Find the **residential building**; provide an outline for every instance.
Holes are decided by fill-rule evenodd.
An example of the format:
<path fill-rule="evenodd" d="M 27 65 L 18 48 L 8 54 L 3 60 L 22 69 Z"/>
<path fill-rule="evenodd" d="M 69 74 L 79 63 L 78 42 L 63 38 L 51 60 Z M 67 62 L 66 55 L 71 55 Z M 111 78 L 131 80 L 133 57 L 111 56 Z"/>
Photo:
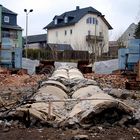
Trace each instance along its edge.
<path fill-rule="evenodd" d="M 118 44 L 121 44 L 123 46 L 128 47 L 128 44 L 129 40 L 136 38 L 134 36 L 135 30 L 137 26 L 135 23 L 133 23 L 130 25 L 129 26 L 125 31 L 119 38 L 117 41 L 120 43 Z"/>
<path fill-rule="evenodd" d="M 21 68 L 22 62 L 22 28 L 17 25 L 17 14 L 6 8 L 1 5 L 0 6 L 0 65 L 2 65 L 15 68 Z"/>
<path fill-rule="evenodd" d="M 48 43 L 61 44 L 70 44 L 74 50 L 80 50 L 87 51 L 91 53 L 95 53 L 99 55 L 102 53 L 108 52 L 109 41 L 108 30 L 112 29 L 111 25 L 109 24 L 102 13 L 91 7 L 84 8 L 80 9 L 78 5 L 76 8 L 76 10 L 66 12 L 58 16 L 56 16 L 54 17 L 52 22 L 45 27 L 43 28 L 47 30 L 47 41 Z"/>
<path fill-rule="evenodd" d="M 28 40 L 27 45 L 28 49 L 43 49 L 55 51 L 61 51 L 68 50 L 72 50 L 72 47 L 68 44 L 57 44 L 47 43 L 47 34 L 41 34 L 37 35 L 34 35 L 28 36 Z M 24 46 L 22 47 L 26 48 L 26 37 L 23 37 L 23 44 Z"/>
<path fill-rule="evenodd" d="M 27 44 L 28 49 L 38 49 L 45 48 L 47 45 L 47 34 L 40 34 L 36 35 L 32 35 L 27 37 L 27 41 L 28 39 Z M 23 42 L 25 49 L 26 47 L 26 37 L 23 37 Z"/>

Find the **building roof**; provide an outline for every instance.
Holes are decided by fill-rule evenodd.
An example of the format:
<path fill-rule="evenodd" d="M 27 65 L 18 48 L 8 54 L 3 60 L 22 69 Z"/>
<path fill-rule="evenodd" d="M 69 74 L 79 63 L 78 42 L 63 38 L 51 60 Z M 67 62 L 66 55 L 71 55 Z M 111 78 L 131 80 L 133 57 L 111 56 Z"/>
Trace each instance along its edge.
<path fill-rule="evenodd" d="M 28 42 L 29 44 L 32 43 L 47 42 L 47 34 L 40 34 L 38 35 L 34 35 L 28 36 Z M 25 42 L 25 36 L 24 38 L 24 44 Z"/>
<path fill-rule="evenodd" d="M 2 12 L 5 13 L 17 15 L 18 14 L 6 8 L 1 5 L 2 7 Z"/>
<path fill-rule="evenodd" d="M 134 39 L 134 36 L 135 30 L 137 26 L 135 23 L 130 24 L 129 26 L 124 32 L 118 39 L 117 41 L 126 41 L 130 39 Z"/>
<path fill-rule="evenodd" d="M 73 50 L 70 44 L 57 44 L 49 43 L 46 45 L 50 48 L 52 49 L 50 50 L 60 51 L 69 50 Z"/>
<path fill-rule="evenodd" d="M 11 25 L 3 25 L 2 23 L 2 28 L 11 29 L 18 30 L 22 30 L 22 28 L 20 26 L 16 25 L 15 26 Z"/>
<path fill-rule="evenodd" d="M 67 12 L 64 13 L 58 16 L 55 16 L 53 19 L 53 21 L 43 28 L 46 29 L 58 28 L 60 27 L 73 25 L 79 21 L 82 17 L 89 13 L 90 15 L 90 13 L 95 14 L 101 17 L 102 19 L 108 27 L 110 29 L 112 29 L 111 25 L 110 25 L 104 17 L 104 15 L 101 15 L 103 14 L 92 7 L 82 8 L 81 10 L 77 5 L 76 10 L 71 11 Z M 55 25 L 54 20 L 54 19 L 58 19 L 59 20 L 58 24 Z M 66 23 L 64 22 L 64 18 L 67 17 L 68 17 L 68 22 Z"/>

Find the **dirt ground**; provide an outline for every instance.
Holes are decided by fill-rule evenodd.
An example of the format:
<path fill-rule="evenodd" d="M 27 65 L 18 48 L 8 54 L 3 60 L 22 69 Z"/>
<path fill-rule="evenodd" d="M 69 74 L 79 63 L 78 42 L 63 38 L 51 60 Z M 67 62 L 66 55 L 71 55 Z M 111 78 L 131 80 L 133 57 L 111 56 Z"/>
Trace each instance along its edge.
<path fill-rule="evenodd" d="M 133 126 L 129 127 L 121 126 L 115 126 L 109 127 L 111 126 L 94 126 L 87 129 L 78 128 L 72 129 L 65 128 L 65 131 L 61 128 L 46 127 L 40 128 L 31 128 L 19 127 L 19 126 L 15 128 L 13 127 L 0 127 L 0 140 L 52 140 L 58 140 L 56 139 L 63 140 L 79 140 L 73 137 L 80 135 L 86 135 L 86 138 L 83 138 L 83 140 L 87 140 L 85 139 L 92 140 L 140 140 L 140 125 L 139 127 Z M 33 86 L 37 86 L 38 82 L 42 79 L 46 77 L 42 76 L 38 76 L 36 75 L 31 77 L 27 75 L 21 75 L 23 76 L 15 75 L 0 75 L 0 95 L 4 101 L 4 102 L 8 103 L 9 101 L 10 103 L 15 100 L 20 101 L 23 96 L 29 91 L 26 89 L 30 89 Z M 105 84 L 111 85 L 116 88 L 120 87 L 122 88 L 124 87 L 124 83 L 127 79 L 120 77 L 117 79 L 118 76 L 104 76 L 94 75 L 94 79 L 99 82 L 101 87 L 106 87 L 107 85 Z M 90 79 L 91 79 L 93 75 L 85 75 Z"/>
<path fill-rule="evenodd" d="M 140 133 L 138 133 L 135 129 L 131 128 L 113 127 L 104 128 L 100 127 L 93 127 L 88 130 L 76 129 L 75 130 L 71 129 L 61 130 L 63 129 L 49 128 L 44 128 L 40 129 L 34 128 L 16 129 L 12 129 L 4 131 L 5 130 L 0 130 L 0 140 L 38 140 L 73 140 L 74 138 L 74 136 L 81 135 L 85 135 L 87 136 L 89 140 L 139 140 L 140 138 Z"/>

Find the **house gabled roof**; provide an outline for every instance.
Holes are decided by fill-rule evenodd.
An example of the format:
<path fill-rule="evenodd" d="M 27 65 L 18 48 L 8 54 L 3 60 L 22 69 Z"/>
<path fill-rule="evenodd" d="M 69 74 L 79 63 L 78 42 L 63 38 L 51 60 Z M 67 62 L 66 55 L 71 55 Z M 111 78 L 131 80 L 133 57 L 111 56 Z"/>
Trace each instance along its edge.
<path fill-rule="evenodd" d="M 101 17 L 102 19 L 108 27 L 110 29 L 112 29 L 111 25 L 110 25 L 104 17 L 101 12 L 98 11 L 92 7 L 86 7 L 88 8 L 84 8 L 80 9 L 78 8 L 75 10 L 67 12 L 64 13 L 59 16 L 55 16 L 53 19 L 53 21 L 43 28 L 46 29 L 50 29 L 62 27 L 67 26 L 73 25 L 79 21 L 82 17 L 89 13 L 90 15 L 90 13 L 95 14 Z M 59 24 L 55 24 L 54 22 L 54 19 L 58 19 L 59 20 L 60 18 L 60 22 L 57 23 Z M 64 18 L 67 17 L 69 18 L 67 23 L 64 22 Z"/>
<path fill-rule="evenodd" d="M 61 51 L 70 50 L 68 51 L 73 50 L 70 44 L 58 44 L 48 43 L 47 46 L 53 51 Z"/>
<path fill-rule="evenodd" d="M 29 44 L 33 43 L 46 42 L 47 42 L 47 34 L 40 34 L 38 35 L 34 35 L 28 36 L 28 42 Z M 24 44 L 25 42 L 25 36 L 24 38 Z"/>
<path fill-rule="evenodd" d="M 20 26 L 16 25 L 15 26 L 11 25 L 2 25 L 2 28 L 10 29 L 19 30 L 23 30 Z"/>
<path fill-rule="evenodd" d="M 134 33 L 137 26 L 135 23 L 130 24 L 129 26 L 124 32 L 118 39 L 117 41 L 121 41 L 130 39 L 129 33 L 130 35 L 131 33 L 131 38 L 134 38 Z M 129 39 L 128 37 L 129 35 Z"/>
<path fill-rule="evenodd" d="M 5 13 L 17 15 L 18 14 L 6 8 L 1 5 L 2 7 L 2 12 Z"/>

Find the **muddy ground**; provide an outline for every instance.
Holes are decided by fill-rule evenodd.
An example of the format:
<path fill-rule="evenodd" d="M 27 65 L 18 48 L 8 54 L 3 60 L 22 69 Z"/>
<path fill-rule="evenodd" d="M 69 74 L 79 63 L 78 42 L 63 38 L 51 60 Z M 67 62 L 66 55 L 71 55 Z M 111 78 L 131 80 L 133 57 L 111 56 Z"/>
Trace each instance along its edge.
<path fill-rule="evenodd" d="M 0 140 L 25 140 L 23 139 L 29 140 L 33 139 L 34 140 L 73 140 L 83 139 L 96 140 L 139 140 L 140 138 L 140 123 L 136 125 L 131 125 L 127 126 L 123 125 L 117 126 L 119 125 L 112 126 L 105 124 L 107 125 L 92 126 L 88 128 L 83 128 L 79 127 L 71 129 L 69 128 L 57 128 L 49 126 L 41 127 L 43 126 L 30 127 L 28 128 L 23 125 L 17 123 L 20 123 L 18 122 L 13 122 L 15 123 L 8 122 L 5 120 L 3 126 L 3 122 L 0 122 Z M 13 75 L 7 76 L 9 75 L 1 76 L 0 91 L 0 95 L 6 106 L 6 109 L 14 107 L 15 105 L 24 100 L 24 98 L 30 95 L 37 90 L 38 84 L 42 79 L 47 78 L 44 76 L 36 76 L 36 75 L 31 77 L 27 75 Z M 95 79 L 103 90 L 107 92 L 114 97 L 121 99 L 121 100 L 126 102 L 130 105 L 139 110 L 140 106 L 140 92 L 138 91 L 128 91 L 124 89 L 124 84 L 126 80 L 127 79 L 122 77 L 116 76 L 112 76 L 110 75 L 106 76 L 91 74 L 87 74 L 86 77 L 90 79 Z M 4 108 L 2 107 L 1 111 L 3 111 Z"/>

